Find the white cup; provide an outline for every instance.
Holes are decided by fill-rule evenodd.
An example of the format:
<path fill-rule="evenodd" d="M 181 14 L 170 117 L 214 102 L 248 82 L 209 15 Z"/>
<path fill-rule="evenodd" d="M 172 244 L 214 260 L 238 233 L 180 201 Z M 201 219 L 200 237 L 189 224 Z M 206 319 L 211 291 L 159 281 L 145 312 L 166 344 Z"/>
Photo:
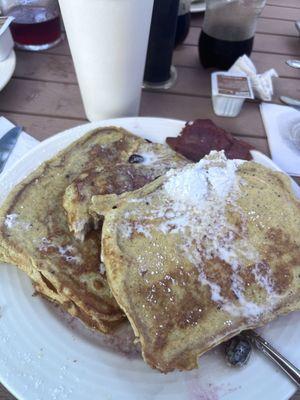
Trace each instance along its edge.
<path fill-rule="evenodd" d="M 60 7 L 74 63 L 77 77 L 87 118 L 91 121 L 109 118 L 138 115 L 147 48 L 152 14 L 153 0 L 59 0 Z"/>

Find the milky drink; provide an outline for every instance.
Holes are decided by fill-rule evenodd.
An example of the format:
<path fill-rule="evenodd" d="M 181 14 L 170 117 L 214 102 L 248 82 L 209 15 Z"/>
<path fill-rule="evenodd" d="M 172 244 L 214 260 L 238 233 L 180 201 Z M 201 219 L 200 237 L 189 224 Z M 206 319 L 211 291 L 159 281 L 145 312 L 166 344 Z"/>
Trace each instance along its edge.
<path fill-rule="evenodd" d="M 133 116 L 138 115 L 144 69 L 153 4 L 153 0 L 59 0 L 62 15 L 74 63 L 85 110 L 87 117 L 90 121 L 116 117 Z"/>

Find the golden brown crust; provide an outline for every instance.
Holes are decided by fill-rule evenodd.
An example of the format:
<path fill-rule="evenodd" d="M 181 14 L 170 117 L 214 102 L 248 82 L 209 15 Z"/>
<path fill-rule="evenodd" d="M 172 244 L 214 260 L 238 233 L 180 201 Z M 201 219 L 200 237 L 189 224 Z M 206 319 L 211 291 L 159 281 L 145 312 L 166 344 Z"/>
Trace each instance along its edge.
<path fill-rule="evenodd" d="M 237 258 L 239 265 L 234 267 L 218 257 L 203 256 L 205 249 L 194 248 L 194 242 L 189 229 L 178 234 L 170 234 L 171 229 L 176 229 L 176 222 L 168 226 L 170 230 L 168 235 L 159 229 L 166 219 L 160 212 L 154 213 L 165 202 L 161 187 L 165 177 L 131 194 L 118 197 L 114 196 L 94 199 L 94 207 L 106 210 L 102 238 L 102 256 L 106 265 L 108 281 L 117 301 L 126 314 L 141 344 L 144 359 L 151 366 L 163 372 L 169 372 L 175 369 L 188 370 L 196 367 L 198 356 L 243 330 L 263 325 L 284 313 L 300 309 L 300 203 L 291 192 L 290 183 L 287 177 L 254 163 L 246 163 L 238 170 L 242 180 L 241 193 L 236 206 L 226 208 L 227 216 L 232 228 L 223 232 L 224 236 L 232 234 L 232 243 L 247 244 L 257 252 L 257 261 L 254 265 L 250 258 Z M 199 265 L 190 261 L 189 256 L 195 249 L 199 254 Z M 188 241 L 190 253 L 184 254 L 183 247 Z M 242 283 L 241 295 L 233 287 Z M 195 220 L 194 224 L 201 224 L 201 220 Z M 110 205 L 118 208 L 109 211 Z M 244 219 L 241 224 L 241 214 Z M 199 278 L 200 270 L 203 276 Z"/>
<path fill-rule="evenodd" d="M 98 166 L 96 165 L 80 174 L 66 189 L 63 199 L 63 205 L 67 213 L 69 228 L 77 238 L 83 240 L 86 234 L 94 227 L 98 227 L 102 222 L 102 217 L 91 211 L 91 198 L 100 195 L 119 194 L 132 191 L 142 187 L 168 171 L 169 169 L 186 165 L 189 162 L 181 156 L 177 154 L 166 145 L 148 142 L 141 138 L 130 136 L 124 133 L 119 142 L 122 142 L 122 146 L 119 146 L 120 156 L 118 162 L 114 163 L 108 168 L 103 168 L 103 165 Z"/>
<path fill-rule="evenodd" d="M 124 314 L 119 308 L 109 289 L 105 275 L 99 274 L 100 258 L 100 233 L 92 232 L 83 243 L 78 242 L 69 231 L 65 212 L 62 206 L 63 195 L 66 188 L 82 170 L 92 168 L 96 161 L 101 165 L 109 167 L 111 162 L 118 162 L 120 157 L 121 139 L 125 136 L 132 137 L 132 135 L 119 128 L 109 127 L 94 130 L 70 145 L 51 160 L 47 161 L 14 188 L 5 201 L 0 210 L 0 256 L 2 261 L 18 265 L 22 270 L 28 274 L 41 286 L 48 285 L 48 297 L 65 304 L 69 302 L 75 305 L 77 310 L 101 330 L 107 331 L 112 326 L 124 319 Z"/>

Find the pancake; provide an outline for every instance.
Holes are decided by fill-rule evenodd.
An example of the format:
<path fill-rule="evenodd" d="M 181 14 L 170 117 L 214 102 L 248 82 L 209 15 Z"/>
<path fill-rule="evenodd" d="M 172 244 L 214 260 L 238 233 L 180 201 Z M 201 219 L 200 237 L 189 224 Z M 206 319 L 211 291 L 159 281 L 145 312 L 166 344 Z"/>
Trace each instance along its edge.
<path fill-rule="evenodd" d="M 101 170 L 118 172 L 115 166 L 128 160 L 136 146 L 149 143 L 122 129 L 109 127 L 90 132 L 69 146 L 52 159 L 46 162 L 13 189 L 1 207 L 0 212 L 0 261 L 16 265 L 31 277 L 37 291 L 58 304 L 72 315 L 77 316 L 91 327 L 104 332 L 109 332 L 126 318 L 113 297 L 107 282 L 106 277 L 100 266 L 100 232 L 91 231 L 83 242 L 78 241 L 69 230 L 67 217 L 62 203 L 66 187 L 70 185 L 76 177 L 85 171 Z M 168 149 L 170 160 L 183 158 Z"/>
<path fill-rule="evenodd" d="M 110 168 L 104 167 L 94 167 L 85 171 L 76 178 L 66 189 L 63 201 L 63 205 L 67 213 L 69 228 L 79 240 L 83 240 L 87 232 L 94 228 L 98 228 L 100 220 L 95 213 L 90 212 L 91 199 L 93 195 L 110 194 L 114 193 L 119 194 L 137 189 L 152 181 L 172 168 L 186 165 L 188 162 L 184 157 L 177 154 L 166 145 L 148 142 L 142 138 L 124 135 L 122 139 L 123 145 L 123 149 L 120 155 L 120 162 L 112 164 Z"/>
<path fill-rule="evenodd" d="M 105 216 L 102 234 L 102 257 L 105 264 L 108 281 L 116 300 L 127 316 L 141 345 L 144 359 L 152 367 L 166 373 L 175 370 L 189 370 L 197 367 L 198 357 L 208 350 L 244 330 L 262 325 L 285 313 L 300 309 L 300 203 L 292 192 L 289 178 L 251 161 L 227 160 L 223 152 L 213 152 L 197 164 L 170 171 L 164 176 L 130 194 L 102 196 L 93 196 L 93 211 Z"/>

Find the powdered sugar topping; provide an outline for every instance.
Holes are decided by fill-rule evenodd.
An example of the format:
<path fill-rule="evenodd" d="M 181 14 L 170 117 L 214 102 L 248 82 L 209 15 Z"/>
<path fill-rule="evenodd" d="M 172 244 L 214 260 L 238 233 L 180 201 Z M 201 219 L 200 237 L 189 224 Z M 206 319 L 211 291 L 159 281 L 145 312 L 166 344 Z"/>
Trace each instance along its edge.
<path fill-rule="evenodd" d="M 237 172 L 239 167 L 246 161 L 240 160 L 227 160 L 224 153 L 213 151 L 206 157 L 196 164 L 187 166 L 181 169 L 171 170 L 166 174 L 166 179 L 162 185 L 160 198 L 164 199 L 156 208 L 152 205 L 146 214 L 136 220 L 124 225 L 128 238 L 133 231 L 144 236 L 149 239 L 153 238 L 153 234 L 179 235 L 178 245 L 181 251 L 190 262 L 199 269 L 199 281 L 201 285 L 209 287 L 212 301 L 217 302 L 225 311 L 234 316 L 241 316 L 251 319 L 256 318 L 264 312 L 272 309 L 272 305 L 276 303 L 277 297 L 272 285 L 272 273 L 269 267 L 261 269 L 262 261 L 258 252 L 248 239 L 247 220 L 242 210 L 238 207 L 237 201 L 241 194 L 240 189 L 244 183 Z M 210 260 L 224 262 L 231 267 L 231 285 L 230 290 L 234 295 L 235 301 L 230 300 L 222 291 L 222 287 L 216 281 L 209 278 L 208 267 Z M 241 273 L 243 266 L 253 266 L 252 273 L 257 284 L 268 293 L 268 305 L 257 304 L 247 299 L 245 283 Z M 234 215 L 237 220 L 236 224 L 228 221 L 228 209 L 234 209 Z"/>
<path fill-rule="evenodd" d="M 4 223 L 5 226 L 10 229 L 14 227 L 16 224 L 16 220 L 17 222 L 18 215 L 14 213 L 15 214 L 10 214 L 6 216 Z"/>
<path fill-rule="evenodd" d="M 143 157 L 143 165 L 151 165 L 158 161 L 158 155 L 153 152 L 142 152 L 138 154 Z"/>
<path fill-rule="evenodd" d="M 62 258 L 67 262 L 71 264 L 80 264 L 82 261 L 82 257 L 78 254 L 76 254 L 77 250 L 71 245 L 65 245 L 63 246 L 55 243 L 47 238 L 43 237 L 38 247 L 41 252 L 48 252 L 49 249 L 53 249 L 57 251 Z"/>
<path fill-rule="evenodd" d="M 171 170 L 166 174 L 168 179 L 164 186 L 164 190 L 171 199 L 177 202 L 184 203 L 190 206 L 195 206 L 198 210 L 205 208 L 208 198 L 211 194 L 219 199 L 225 199 L 232 190 L 236 188 L 238 179 L 236 173 L 237 167 L 245 161 L 241 160 L 227 160 L 224 152 L 211 151 L 209 159 L 205 158 L 201 160 L 196 164 L 187 167 L 183 170 Z"/>
<path fill-rule="evenodd" d="M 4 224 L 8 229 L 19 228 L 20 228 L 24 230 L 29 230 L 31 226 L 31 224 L 27 222 L 20 220 L 19 215 L 15 213 L 11 214 L 6 215 L 4 222 Z"/>

